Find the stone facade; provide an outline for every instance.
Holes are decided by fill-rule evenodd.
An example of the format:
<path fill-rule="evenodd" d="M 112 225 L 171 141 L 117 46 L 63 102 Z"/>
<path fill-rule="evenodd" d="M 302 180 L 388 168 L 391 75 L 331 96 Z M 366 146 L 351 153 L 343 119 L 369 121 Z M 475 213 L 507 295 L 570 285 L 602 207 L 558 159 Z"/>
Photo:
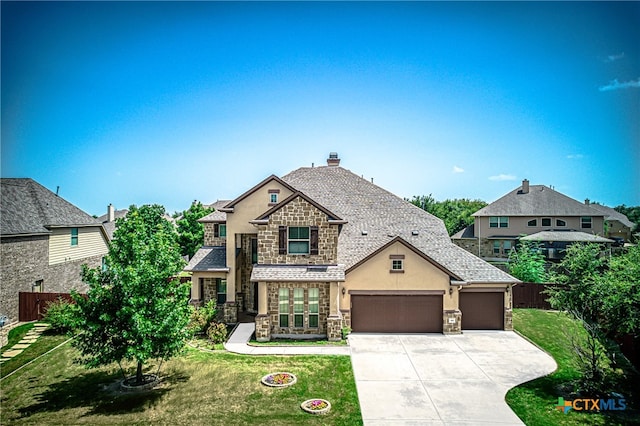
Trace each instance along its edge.
<path fill-rule="evenodd" d="M 204 246 L 226 246 L 226 237 L 216 237 L 214 231 L 214 223 L 203 223 L 204 227 Z"/>
<path fill-rule="evenodd" d="M 48 253 L 49 245 L 48 236 L 17 237 L 2 238 L 1 243 L 0 279 L 2 284 L 0 288 L 0 315 L 6 315 L 11 323 L 18 320 L 18 292 L 31 292 L 36 281 L 42 280 L 42 292 L 52 292 L 69 293 L 72 289 L 84 294 L 89 288 L 81 279 L 81 268 L 84 263 L 93 268 L 101 266 L 103 256 L 99 255 L 53 265 L 49 265 L 49 257 Z"/>
<path fill-rule="evenodd" d="M 327 320 L 329 315 L 330 303 L 329 297 L 330 289 L 330 283 L 309 283 L 283 282 L 281 283 L 269 283 L 267 291 L 268 303 L 268 312 L 271 335 L 318 335 L 327 336 L 328 332 L 327 327 Z M 294 327 L 294 314 L 293 312 L 294 300 L 293 288 L 302 288 L 306 290 L 310 288 L 319 288 L 319 310 L 318 327 L 310 328 L 308 320 L 309 316 L 308 297 L 308 291 L 304 291 L 304 326 L 300 328 Z M 279 326 L 279 288 L 285 288 L 289 289 L 289 327 L 285 328 Z"/>
<path fill-rule="evenodd" d="M 338 225 L 330 225 L 326 214 L 299 196 L 269 216 L 269 224 L 259 226 L 258 241 L 258 264 L 317 264 L 324 265 L 337 263 L 338 229 Z M 318 255 L 305 254 L 279 255 L 279 229 L 280 225 L 291 226 L 318 226 Z"/>
<path fill-rule="evenodd" d="M 461 322 L 462 316 L 461 311 L 457 310 L 444 310 L 443 313 L 443 334 L 461 334 Z"/>
<path fill-rule="evenodd" d="M 340 312 L 342 319 L 342 327 L 347 327 L 351 328 L 351 315 L 350 310 L 340 310 Z"/>
<path fill-rule="evenodd" d="M 223 313 L 223 322 L 229 324 L 237 323 L 238 317 L 238 304 L 234 301 L 230 302 L 226 302 L 222 307 Z"/>
<path fill-rule="evenodd" d="M 451 241 L 468 252 L 482 258 L 491 258 L 504 257 L 506 261 L 509 256 L 498 255 L 500 254 L 494 254 L 493 249 L 493 241 L 485 238 L 481 238 L 480 241 L 481 246 L 480 249 L 480 255 L 478 252 L 478 238 L 474 239 L 454 239 Z"/>
<path fill-rule="evenodd" d="M 332 316 L 328 317 L 327 322 L 327 339 L 330 341 L 338 341 L 342 339 L 342 319 L 340 315 Z"/>
<path fill-rule="evenodd" d="M 504 315 L 504 330 L 511 331 L 513 331 L 513 327 L 512 310 L 511 308 L 505 308 Z"/>
<path fill-rule="evenodd" d="M 257 341 L 262 342 L 269 341 L 271 337 L 270 316 L 268 315 L 257 315 L 255 319 L 255 333 Z"/>

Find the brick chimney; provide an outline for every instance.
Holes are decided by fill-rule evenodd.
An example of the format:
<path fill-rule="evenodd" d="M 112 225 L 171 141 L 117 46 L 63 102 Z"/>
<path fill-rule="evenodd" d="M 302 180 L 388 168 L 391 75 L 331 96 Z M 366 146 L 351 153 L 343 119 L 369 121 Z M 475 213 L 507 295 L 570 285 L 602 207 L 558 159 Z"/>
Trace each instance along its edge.
<path fill-rule="evenodd" d="M 522 187 L 521 192 L 522 194 L 526 194 L 529 193 L 529 180 L 525 179 L 522 182 Z"/>
<path fill-rule="evenodd" d="M 112 204 L 110 204 L 108 205 L 107 216 L 107 221 L 109 222 L 113 222 L 115 219 L 115 210 Z"/>
<path fill-rule="evenodd" d="M 329 154 L 329 158 L 327 160 L 327 165 L 330 166 L 339 166 L 340 162 L 337 152 L 332 152 Z"/>

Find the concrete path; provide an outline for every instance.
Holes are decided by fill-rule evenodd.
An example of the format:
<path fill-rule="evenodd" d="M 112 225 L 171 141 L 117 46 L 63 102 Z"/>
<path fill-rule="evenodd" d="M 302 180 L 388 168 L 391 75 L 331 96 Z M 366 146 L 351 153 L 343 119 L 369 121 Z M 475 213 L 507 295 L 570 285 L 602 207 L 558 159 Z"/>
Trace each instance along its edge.
<path fill-rule="evenodd" d="M 32 329 L 27 332 L 23 339 L 6 350 L 2 354 L 0 358 L 0 363 L 3 363 L 7 361 L 21 353 L 33 343 L 35 342 L 42 333 L 45 330 L 50 326 L 45 323 L 36 323 Z"/>
<path fill-rule="evenodd" d="M 224 346 L 227 351 L 240 354 L 255 355 L 350 355 L 350 348 L 347 346 L 323 346 L 319 345 L 307 346 L 249 346 L 248 342 L 255 330 L 255 323 L 240 323 L 235 329 Z"/>
<path fill-rule="evenodd" d="M 488 332 L 466 332 L 461 335 L 422 334 L 416 335 L 351 334 L 349 338 L 351 357 L 362 415 L 365 426 L 382 425 L 523 425 L 504 400 L 506 392 L 516 385 L 553 372 L 556 368 L 555 360 L 514 332 L 502 331 Z"/>

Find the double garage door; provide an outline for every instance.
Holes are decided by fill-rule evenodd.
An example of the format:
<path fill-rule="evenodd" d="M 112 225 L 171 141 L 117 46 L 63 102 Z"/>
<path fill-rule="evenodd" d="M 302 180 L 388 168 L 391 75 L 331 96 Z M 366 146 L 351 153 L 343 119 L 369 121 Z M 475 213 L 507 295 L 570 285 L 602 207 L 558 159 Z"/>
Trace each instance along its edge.
<path fill-rule="evenodd" d="M 405 294 L 351 294 L 351 324 L 354 332 L 403 333 L 419 333 L 442 332 L 443 304 L 443 295 Z"/>
<path fill-rule="evenodd" d="M 400 333 L 441 333 L 443 329 L 443 294 L 351 294 L 351 324 L 354 332 Z M 504 292 L 461 292 L 459 296 L 459 307 L 462 314 L 462 330 L 502 330 L 504 326 Z"/>

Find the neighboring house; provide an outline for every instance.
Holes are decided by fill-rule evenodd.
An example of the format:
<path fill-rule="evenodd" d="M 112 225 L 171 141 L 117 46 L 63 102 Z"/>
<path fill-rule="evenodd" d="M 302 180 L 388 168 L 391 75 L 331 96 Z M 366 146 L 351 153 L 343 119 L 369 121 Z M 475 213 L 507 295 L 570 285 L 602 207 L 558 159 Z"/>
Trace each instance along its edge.
<path fill-rule="evenodd" d="M 201 220 L 205 225 L 205 244 L 191 260 L 185 270 L 192 272 L 192 300 L 197 304 L 216 299 L 227 322 L 236 322 L 238 310 L 256 314 L 256 338 L 261 341 L 284 336 L 297 338 L 326 337 L 332 340 L 340 339 L 342 326 L 361 332 L 421 332 L 457 333 L 469 329 L 511 329 L 511 286 L 519 281 L 452 243 L 441 220 L 340 166 L 337 154 L 331 153 L 327 166 L 300 168 L 281 178 L 272 175 Z"/>
<path fill-rule="evenodd" d="M 107 214 L 101 216 L 96 219 L 103 225 L 109 239 L 112 240 L 116 227 L 116 219 L 123 218 L 126 216 L 129 210 L 128 209 L 116 210 L 112 204 L 109 204 L 107 208 Z"/>
<path fill-rule="evenodd" d="M 613 243 L 610 239 L 604 238 L 605 214 L 593 208 L 588 201 L 581 203 L 549 187 L 542 185 L 532 185 L 525 179 L 519 187 L 473 214 L 475 223 L 451 237 L 454 243 L 486 260 L 495 261 L 504 261 L 519 240 L 531 240 L 541 242 L 548 260 L 561 259 L 568 244 L 579 242 Z"/>
<path fill-rule="evenodd" d="M 605 215 L 605 232 L 604 236 L 607 238 L 612 239 L 619 243 L 630 242 L 632 238 L 632 232 L 635 226 L 635 223 L 631 222 L 626 215 L 623 214 L 610 207 L 604 206 L 593 202 L 590 206 Z"/>
<path fill-rule="evenodd" d="M 99 267 L 108 249 L 108 242 L 106 234 L 100 222 L 78 208 L 29 178 L 1 178 L 1 189 L 0 221 L 1 251 L 0 279 L 2 286 L 0 293 L 0 315 L 8 315 L 10 323 L 18 320 L 18 292 L 58 292 L 67 293 L 74 289 L 82 292 L 88 290 L 81 278 L 81 265 L 86 264 L 91 267 Z"/>

